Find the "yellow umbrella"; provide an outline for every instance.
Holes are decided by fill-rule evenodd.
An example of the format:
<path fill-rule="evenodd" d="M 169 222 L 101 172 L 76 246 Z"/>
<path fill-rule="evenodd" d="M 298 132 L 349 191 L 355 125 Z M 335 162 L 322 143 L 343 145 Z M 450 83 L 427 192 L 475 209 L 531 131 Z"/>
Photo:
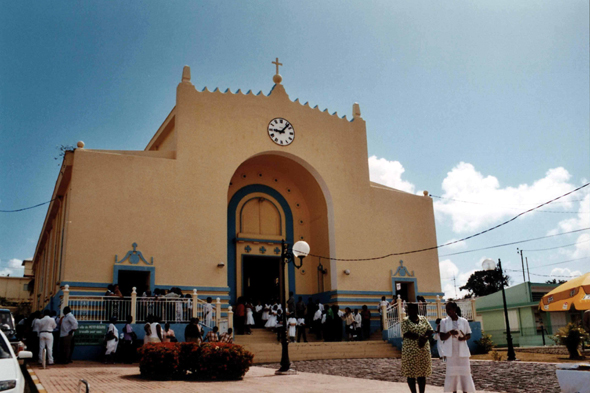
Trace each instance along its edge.
<path fill-rule="evenodd" d="M 570 309 L 572 305 L 575 306 L 576 310 L 590 310 L 590 273 L 585 274 L 575 278 L 559 286 L 548 293 L 541 299 L 539 306 L 543 311 L 566 311 Z"/>

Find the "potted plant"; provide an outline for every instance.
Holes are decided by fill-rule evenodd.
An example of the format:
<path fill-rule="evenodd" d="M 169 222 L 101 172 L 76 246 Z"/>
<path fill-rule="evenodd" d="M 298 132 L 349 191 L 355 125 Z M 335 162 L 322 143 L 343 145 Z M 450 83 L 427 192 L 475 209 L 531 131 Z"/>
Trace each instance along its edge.
<path fill-rule="evenodd" d="M 588 335 L 583 328 L 574 323 L 570 323 L 564 327 L 560 328 L 556 334 L 552 338 L 556 343 L 560 345 L 564 345 L 567 349 L 569 353 L 571 359 L 584 359 L 585 357 L 581 354 L 580 349 L 581 345 Z"/>

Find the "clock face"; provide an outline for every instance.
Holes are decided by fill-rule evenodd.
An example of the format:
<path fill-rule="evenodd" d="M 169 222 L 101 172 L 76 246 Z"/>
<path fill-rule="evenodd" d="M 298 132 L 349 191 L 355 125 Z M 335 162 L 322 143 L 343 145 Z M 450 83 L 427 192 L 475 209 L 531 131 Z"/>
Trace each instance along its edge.
<path fill-rule="evenodd" d="M 294 129 L 291 123 L 285 119 L 281 118 L 276 118 L 271 120 L 268 126 L 268 132 L 269 136 L 273 142 L 279 145 L 284 146 L 290 145 L 293 141 L 295 136 Z"/>

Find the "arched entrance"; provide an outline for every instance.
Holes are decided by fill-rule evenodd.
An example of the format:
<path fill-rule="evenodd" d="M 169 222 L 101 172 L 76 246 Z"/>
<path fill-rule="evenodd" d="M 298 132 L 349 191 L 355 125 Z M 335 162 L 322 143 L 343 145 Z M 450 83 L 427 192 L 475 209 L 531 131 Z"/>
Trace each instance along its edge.
<path fill-rule="evenodd" d="M 251 158 L 242 163 L 235 172 L 229 185 L 227 214 L 228 220 L 228 283 L 232 303 L 240 296 L 247 296 L 255 300 L 269 301 L 277 295 L 278 288 L 279 260 L 282 239 L 291 244 L 299 240 L 306 240 L 319 255 L 330 255 L 330 246 L 328 229 L 328 211 L 323 192 L 314 177 L 303 166 L 287 157 L 271 154 L 263 154 Z M 287 273 L 287 290 L 302 295 L 315 294 L 322 288 L 329 288 L 328 278 L 324 273 L 318 274 L 318 258 L 310 257 L 305 260 L 304 268 L 297 270 L 290 264 Z"/>

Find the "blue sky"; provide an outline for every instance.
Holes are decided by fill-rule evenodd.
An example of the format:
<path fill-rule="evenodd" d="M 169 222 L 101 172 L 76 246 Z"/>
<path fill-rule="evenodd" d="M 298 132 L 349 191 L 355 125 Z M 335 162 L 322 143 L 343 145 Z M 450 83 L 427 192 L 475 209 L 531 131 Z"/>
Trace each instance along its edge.
<path fill-rule="evenodd" d="M 3 142 L 0 157 L 0 210 L 17 209 L 50 200 L 58 169 L 56 146 L 84 141 L 87 148 L 142 150 L 174 105 L 176 87 L 184 65 L 191 66 L 193 84 L 198 87 L 267 92 L 272 88 L 273 60 L 280 57 L 284 85 L 290 97 L 350 117 L 353 102 L 359 102 L 366 123 L 372 179 L 413 193 L 428 190 L 431 194 L 473 203 L 435 199 L 438 243 L 468 236 L 590 181 L 589 24 L 588 1 L 560 1 L 354 2 L 330 1 L 269 2 L 175 1 L 0 2 L 0 132 Z M 590 186 L 561 203 L 543 209 L 558 213 L 540 212 L 527 215 L 502 228 L 452 248 L 441 248 L 440 255 L 590 227 Z M 20 213 L 0 213 L 0 274 L 19 274 L 18 261 L 32 257 L 47 208 L 43 207 Z M 556 263 L 561 264 L 531 269 L 535 274 L 560 275 L 589 271 L 590 230 L 521 245 L 525 251 L 574 243 L 578 245 L 546 251 L 527 251 L 530 267 Z M 484 257 L 500 258 L 509 270 L 521 267 L 515 246 L 440 258 L 444 292 L 453 292 L 452 275 L 462 284 Z M 522 274 L 513 271 L 513 283 L 522 282 Z M 531 276 L 532 281 L 546 281 L 546 276 Z"/>

